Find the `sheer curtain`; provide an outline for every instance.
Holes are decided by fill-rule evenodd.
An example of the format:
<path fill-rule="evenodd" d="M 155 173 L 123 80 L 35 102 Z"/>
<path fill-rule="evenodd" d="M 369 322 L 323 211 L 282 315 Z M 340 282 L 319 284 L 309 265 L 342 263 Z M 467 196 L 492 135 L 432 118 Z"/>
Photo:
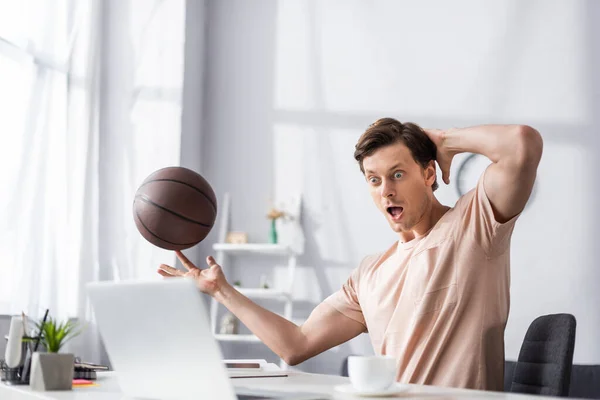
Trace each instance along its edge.
<path fill-rule="evenodd" d="M 144 241 L 135 228 L 131 214 L 131 206 L 135 189 L 147 175 L 161 167 L 179 164 L 185 15 L 185 0 L 19 0 L 0 0 L 0 191 L 0 314 L 27 313 L 37 318 L 47 307 L 54 316 L 90 318 L 84 284 L 94 280 L 145 278 L 154 277 L 157 264 L 174 260 L 172 253 L 157 249 Z"/>
<path fill-rule="evenodd" d="M 25 312 L 36 317 L 44 307 L 52 308 L 53 314 L 76 315 L 79 307 L 79 276 L 98 274 L 91 268 L 84 272 L 79 266 L 89 263 L 97 252 L 90 219 L 97 215 L 97 199 L 89 196 L 97 192 L 97 162 L 91 162 L 97 155 L 98 129 L 97 74 L 95 68 L 97 57 L 97 5 L 91 1 L 72 2 L 60 1 L 3 1 L 0 13 L 0 80 L 1 84 L 0 101 L 3 116 L 0 120 L 1 137 L 0 178 L 3 194 L 0 207 L 0 255 L 1 259 L 0 312 L 7 313 Z"/>

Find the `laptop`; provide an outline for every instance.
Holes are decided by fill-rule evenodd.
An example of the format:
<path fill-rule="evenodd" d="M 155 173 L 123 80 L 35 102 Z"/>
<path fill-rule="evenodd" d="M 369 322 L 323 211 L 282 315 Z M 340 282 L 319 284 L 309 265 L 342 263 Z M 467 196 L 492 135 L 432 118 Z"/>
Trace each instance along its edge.
<path fill-rule="evenodd" d="M 152 399 L 213 398 L 228 400 L 273 399 L 300 400 L 321 399 L 323 395 L 304 393 L 293 393 L 234 388 L 228 375 L 219 346 L 212 332 L 205 304 L 194 282 L 186 278 L 174 278 L 160 281 L 144 282 L 100 282 L 87 284 L 87 291 L 92 304 L 97 324 L 112 365 L 116 372 L 121 389 L 127 396 Z M 287 379 L 283 378 L 264 378 L 269 379 Z"/>

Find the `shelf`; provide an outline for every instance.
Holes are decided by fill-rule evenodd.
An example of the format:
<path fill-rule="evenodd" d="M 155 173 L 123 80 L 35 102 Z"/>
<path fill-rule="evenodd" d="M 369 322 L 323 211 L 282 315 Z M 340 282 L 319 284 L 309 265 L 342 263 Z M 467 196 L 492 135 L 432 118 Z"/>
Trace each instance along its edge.
<path fill-rule="evenodd" d="M 235 342 L 260 342 L 260 340 L 257 336 L 250 334 L 215 334 L 215 338 L 218 340 L 222 341 Z"/>
<path fill-rule="evenodd" d="M 232 253 L 240 253 L 238 254 L 249 253 L 275 255 L 289 256 L 293 254 L 292 250 L 288 246 L 280 244 L 260 243 L 233 244 L 227 243 L 215 243 L 213 246 L 213 250 L 218 251 L 222 251 Z"/>
<path fill-rule="evenodd" d="M 243 288 L 235 287 L 238 291 L 248 297 L 255 298 L 268 299 L 291 300 L 291 294 L 285 291 L 273 289 L 253 288 Z"/>

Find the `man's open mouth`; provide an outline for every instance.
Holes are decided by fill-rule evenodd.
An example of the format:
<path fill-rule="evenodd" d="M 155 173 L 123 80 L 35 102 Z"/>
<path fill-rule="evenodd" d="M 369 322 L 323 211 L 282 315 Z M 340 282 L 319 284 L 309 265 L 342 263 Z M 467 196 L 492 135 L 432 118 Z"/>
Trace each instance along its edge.
<path fill-rule="evenodd" d="M 397 219 L 401 216 L 403 211 L 403 207 L 396 206 L 392 206 L 387 208 L 387 212 L 391 215 L 393 219 Z"/>

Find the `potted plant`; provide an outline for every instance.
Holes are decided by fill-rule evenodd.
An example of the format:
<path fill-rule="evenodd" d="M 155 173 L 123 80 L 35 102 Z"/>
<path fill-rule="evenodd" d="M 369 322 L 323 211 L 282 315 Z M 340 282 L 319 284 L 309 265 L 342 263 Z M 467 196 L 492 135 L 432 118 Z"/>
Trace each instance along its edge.
<path fill-rule="evenodd" d="M 70 353 L 59 353 L 62 347 L 71 339 L 76 336 L 82 331 L 78 329 L 79 324 L 71 320 L 60 322 L 53 318 L 49 318 L 44 322 L 37 324 L 40 335 L 40 339 L 47 352 L 34 352 L 32 358 L 30 381 L 30 385 L 33 390 L 70 390 L 72 387 L 72 383 L 74 372 L 74 355 Z"/>

